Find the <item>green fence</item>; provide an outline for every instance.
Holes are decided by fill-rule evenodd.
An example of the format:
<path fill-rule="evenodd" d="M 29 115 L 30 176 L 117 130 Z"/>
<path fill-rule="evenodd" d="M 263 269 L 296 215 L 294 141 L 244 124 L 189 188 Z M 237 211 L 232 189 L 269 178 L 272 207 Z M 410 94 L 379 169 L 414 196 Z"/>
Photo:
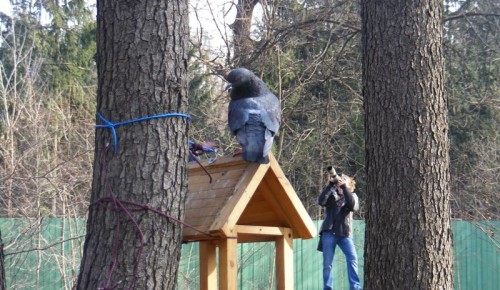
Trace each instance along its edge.
<path fill-rule="evenodd" d="M 7 284 L 7 289 L 39 289 L 43 290 L 62 289 L 71 289 L 77 275 L 83 246 L 86 223 L 82 220 L 66 219 L 52 219 L 34 220 L 1 218 L 0 223 L 0 228 L 4 245 L 4 249 Z M 35 252 L 31 249 L 41 249 Z"/>
<path fill-rule="evenodd" d="M 0 219 L 0 228 L 5 246 L 5 263 L 8 289 L 70 289 L 77 277 L 85 231 L 85 221 L 79 220 L 45 219 L 41 221 L 20 219 Z M 464 290 L 473 289 L 496 290 L 500 284 L 499 261 L 499 221 L 473 223 L 455 220 L 452 224 L 453 230 L 453 243 L 455 263 L 455 289 Z M 238 275 L 239 289 L 275 289 L 274 243 L 250 243 L 238 245 L 239 261 Z M 299 290 L 322 289 L 321 266 L 322 260 L 321 253 L 316 251 L 318 239 L 294 241 L 294 269 L 295 289 Z M 199 289 L 198 243 L 183 244 L 178 279 L 178 289 Z M 334 262 L 335 289 L 348 289 L 345 260 L 339 249 Z M 364 222 L 355 220 L 354 231 L 354 238 L 359 258 L 360 277 L 363 278 L 363 264 Z"/>

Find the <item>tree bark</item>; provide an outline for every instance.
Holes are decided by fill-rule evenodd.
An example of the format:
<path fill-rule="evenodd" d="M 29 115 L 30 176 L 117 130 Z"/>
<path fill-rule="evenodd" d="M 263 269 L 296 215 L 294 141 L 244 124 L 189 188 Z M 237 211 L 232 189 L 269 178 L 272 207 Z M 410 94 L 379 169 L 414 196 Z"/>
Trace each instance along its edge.
<path fill-rule="evenodd" d="M 442 44 L 442 1 L 401 1 L 397 0 L 375 1 L 362 0 L 363 85 L 365 122 L 367 186 L 364 283 L 366 289 L 453 289 L 452 249 L 449 201 L 450 189 L 448 125 L 447 114 L 447 100 L 445 95 L 444 62 Z"/>
<path fill-rule="evenodd" d="M 6 280 L 5 269 L 4 258 L 3 247 L 4 247 L 1 235 L 1 230 L 0 232 L 0 290 L 4 290 L 7 289 L 6 286 Z"/>
<path fill-rule="evenodd" d="M 238 0 L 236 7 L 236 12 L 237 12 L 234 23 L 230 25 L 233 32 L 234 50 L 234 55 L 233 62 L 235 67 L 242 66 L 248 67 L 251 63 L 250 62 L 253 50 L 253 44 L 252 40 L 250 36 L 251 32 L 251 23 L 254 9 L 257 4 L 261 0 Z"/>
<path fill-rule="evenodd" d="M 182 226 L 150 210 L 131 206 L 122 201 L 129 201 L 145 205 L 165 213 L 179 220 L 183 219 L 185 198 L 187 191 L 188 119 L 177 117 L 140 121 L 116 128 L 118 151 L 113 151 L 113 136 L 110 129 L 97 127 L 95 137 L 95 155 L 91 201 L 87 225 L 87 235 L 77 285 L 77 289 L 174 289 L 176 280 L 182 239 Z M 113 123 L 172 112 L 184 113 L 187 109 L 187 61 L 188 11 L 187 0 L 167 1 L 154 0 L 150 1 L 97 1 L 97 53 L 96 58 L 98 70 L 97 112 Z M 120 199 L 127 210 L 116 210 Z M 98 124 L 102 124 L 102 120 L 96 119 Z"/>

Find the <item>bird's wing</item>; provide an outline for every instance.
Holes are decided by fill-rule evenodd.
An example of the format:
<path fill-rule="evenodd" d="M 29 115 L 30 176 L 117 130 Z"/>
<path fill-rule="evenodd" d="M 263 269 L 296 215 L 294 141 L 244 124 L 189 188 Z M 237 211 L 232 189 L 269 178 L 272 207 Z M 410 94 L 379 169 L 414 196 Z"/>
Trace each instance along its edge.
<path fill-rule="evenodd" d="M 281 120 L 281 108 L 279 100 L 276 96 L 271 93 L 269 93 L 262 97 L 261 106 L 263 111 L 262 116 L 262 121 L 269 130 L 273 132 L 273 136 L 279 129 Z"/>
<path fill-rule="evenodd" d="M 231 131 L 234 135 L 237 130 L 242 128 L 249 120 L 249 114 L 256 114 L 260 115 L 260 120 L 268 130 L 272 131 L 273 135 L 277 132 L 280 126 L 281 114 L 281 109 L 279 100 L 271 92 L 263 96 L 252 98 L 246 98 L 233 100 L 229 103 L 228 114 L 228 123 Z"/>
<path fill-rule="evenodd" d="M 228 112 L 228 123 L 230 130 L 233 135 L 236 135 L 236 131 L 242 128 L 248 120 L 249 117 L 246 102 L 243 98 L 239 100 L 233 100 L 229 103 Z"/>

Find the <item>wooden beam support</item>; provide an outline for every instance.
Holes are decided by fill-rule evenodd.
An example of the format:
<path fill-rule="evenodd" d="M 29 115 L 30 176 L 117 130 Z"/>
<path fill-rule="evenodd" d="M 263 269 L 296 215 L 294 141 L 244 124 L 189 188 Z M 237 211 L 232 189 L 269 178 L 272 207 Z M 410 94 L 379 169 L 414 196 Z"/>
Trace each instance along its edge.
<path fill-rule="evenodd" d="M 286 228 L 280 227 L 256 226 L 238 225 L 234 228 L 238 236 L 238 242 L 241 243 L 255 242 L 276 241 L 276 238 L 283 236 Z"/>
<path fill-rule="evenodd" d="M 237 242 L 238 242 L 236 238 L 230 238 L 226 239 L 219 240 L 219 278 L 219 290 L 232 290 L 237 289 L 237 271 L 238 267 L 237 254 Z"/>
<path fill-rule="evenodd" d="M 219 214 L 219 215 L 214 221 L 209 230 L 214 230 L 223 229 L 227 237 L 228 236 L 232 236 L 231 232 L 227 232 L 227 230 L 233 229 L 242 213 L 247 205 L 264 176 L 270 167 L 269 164 L 265 164 L 249 163 L 247 168 L 238 182 L 235 187 L 235 190 L 231 198 L 229 198 L 224 207 Z"/>
<path fill-rule="evenodd" d="M 200 289 L 213 290 L 217 290 L 217 280 L 216 257 L 216 246 L 215 242 L 211 241 L 201 241 L 199 244 L 199 249 L 200 281 Z"/>
<path fill-rule="evenodd" d="M 257 226 L 237 225 L 236 227 L 236 231 L 238 235 L 242 234 L 253 235 L 258 235 L 277 236 L 283 236 L 286 228 L 279 227 Z"/>
<path fill-rule="evenodd" d="M 307 212 L 300 199 L 273 155 L 269 153 L 270 162 L 270 166 L 275 175 L 271 175 L 267 181 L 272 193 L 275 189 L 282 190 L 287 193 L 287 198 L 281 198 L 279 202 L 284 211 L 290 215 L 289 224 L 294 226 L 295 231 L 299 231 L 295 233 L 303 239 L 309 239 L 314 237 L 317 233 L 314 223 Z"/>
<path fill-rule="evenodd" d="M 284 235 L 276 239 L 276 259 L 277 281 L 277 289 L 282 290 L 293 290 L 294 286 L 294 271 L 293 260 L 294 262 L 293 253 L 293 235 L 291 229 L 285 228 L 284 231 Z"/>

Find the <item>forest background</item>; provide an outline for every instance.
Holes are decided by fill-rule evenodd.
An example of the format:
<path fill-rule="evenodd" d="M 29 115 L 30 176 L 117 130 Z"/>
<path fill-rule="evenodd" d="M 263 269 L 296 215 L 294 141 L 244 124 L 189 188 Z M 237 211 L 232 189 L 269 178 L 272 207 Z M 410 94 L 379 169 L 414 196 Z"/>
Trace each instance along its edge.
<path fill-rule="evenodd" d="M 222 155 L 231 155 L 239 148 L 226 126 L 228 95 L 223 91 L 225 74 L 234 66 L 244 66 L 256 72 L 280 98 L 282 106 L 282 126 L 272 151 L 313 219 L 321 219 L 322 213 L 316 203 L 316 197 L 326 181 L 325 167 L 332 165 L 339 171 L 355 177 L 362 204 L 365 189 L 363 107 L 361 84 L 361 63 L 359 2 L 352 0 L 275 0 L 247 1 L 253 5 L 247 21 L 236 17 L 233 3 L 199 0 L 190 2 L 189 112 L 191 116 L 190 139 L 198 142 L 209 141 L 218 146 Z M 87 217 L 94 155 L 95 110 L 97 73 L 94 58 L 96 51 L 96 30 L 95 5 L 82 0 L 54 1 L 12 1 L 12 14 L 0 13 L 0 216 L 40 219 L 47 217 Z M 500 69 L 500 4 L 495 0 L 472 1 L 444 1 L 444 46 L 450 130 L 451 204 L 453 218 L 468 220 L 498 220 L 499 186 L 499 156 L 498 127 L 500 115 L 499 81 Z M 356 218 L 363 219 L 364 214 L 362 206 Z"/>

